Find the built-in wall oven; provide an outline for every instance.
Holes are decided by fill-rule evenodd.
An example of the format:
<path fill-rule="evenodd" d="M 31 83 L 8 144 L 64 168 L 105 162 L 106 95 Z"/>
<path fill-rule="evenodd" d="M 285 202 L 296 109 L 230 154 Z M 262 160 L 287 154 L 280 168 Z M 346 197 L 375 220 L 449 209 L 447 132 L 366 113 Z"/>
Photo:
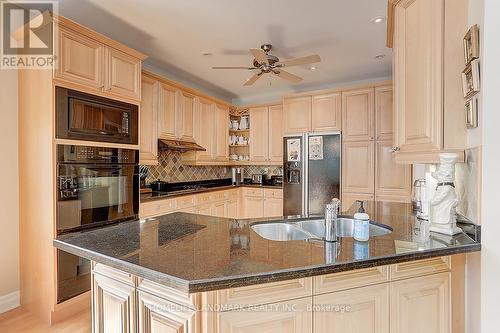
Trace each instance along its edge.
<path fill-rule="evenodd" d="M 58 235 L 75 231 L 82 231 L 86 229 L 122 221 L 137 219 L 139 207 L 139 189 L 138 150 L 87 146 L 65 145 L 57 145 L 57 198 L 56 225 Z M 58 250 L 58 288 L 57 297 L 59 302 L 69 299 L 90 289 L 90 264 L 87 260 L 62 251 Z"/>
<path fill-rule="evenodd" d="M 122 102 L 94 95 L 84 93 L 61 87 L 56 87 L 55 91 L 56 103 L 56 137 L 60 139 L 74 139 L 92 141 L 131 144 L 138 144 L 138 109 L 137 105 Z"/>

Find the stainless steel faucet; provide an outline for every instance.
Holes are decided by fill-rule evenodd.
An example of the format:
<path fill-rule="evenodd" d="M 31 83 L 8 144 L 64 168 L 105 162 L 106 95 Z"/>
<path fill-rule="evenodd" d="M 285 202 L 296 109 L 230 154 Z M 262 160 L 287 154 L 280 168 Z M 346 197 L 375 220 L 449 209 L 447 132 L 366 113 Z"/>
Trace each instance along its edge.
<path fill-rule="evenodd" d="M 337 221 L 339 208 L 340 204 L 340 200 L 337 198 L 333 198 L 331 203 L 327 204 L 325 208 L 325 241 L 330 242 L 337 242 L 336 227 Z"/>

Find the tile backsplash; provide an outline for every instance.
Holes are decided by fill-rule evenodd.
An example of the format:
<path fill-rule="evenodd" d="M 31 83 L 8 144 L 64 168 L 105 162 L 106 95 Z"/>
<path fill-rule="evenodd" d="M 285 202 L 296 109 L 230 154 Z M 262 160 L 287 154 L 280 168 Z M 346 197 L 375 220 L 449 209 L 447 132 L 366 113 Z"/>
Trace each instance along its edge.
<path fill-rule="evenodd" d="M 148 183 L 158 179 L 169 182 L 181 182 L 230 178 L 231 176 L 231 167 L 225 166 L 194 166 L 184 165 L 182 162 L 180 153 L 172 151 L 161 151 L 159 154 L 159 164 L 154 166 L 148 166 L 149 174 L 145 181 Z M 249 177 L 255 173 L 262 173 L 266 167 L 270 174 L 278 174 L 280 171 L 280 167 L 276 166 L 243 166 L 245 177 Z"/>

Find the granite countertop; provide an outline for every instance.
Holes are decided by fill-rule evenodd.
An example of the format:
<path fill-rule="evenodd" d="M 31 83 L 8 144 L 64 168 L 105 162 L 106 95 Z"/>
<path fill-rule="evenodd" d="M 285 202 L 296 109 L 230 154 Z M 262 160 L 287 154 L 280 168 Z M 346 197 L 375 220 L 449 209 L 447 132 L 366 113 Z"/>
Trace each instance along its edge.
<path fill-rule="evenodd" d="M 249 227 L 253 224 L 271 220 L 278 222 L 291 222 L 313 217 L 299 217 L 237 220 L 182 213 L 174 213 L 142 221 L 125 222 L 92 230 L 63 235 L 54 240 L 55 247 L 74 254 L 186 292 L 193 293 L 312 276 L 454 254 L 479 251 L 481 247 L 479 240 L 462 233 L 455 236 L 448 236 L 429 232 L 429 223 L 418 220 L 411 214 L 411 204 L 367 202 L 365 206 L 372 220 L 386 225 L 393 229 L 392 233 L 383 236 L 373 237 L 367 242 L 358 242 L 351 238 L 343 238 L 335 245 L 321 241 L 272 241 L 262 238 Z M 479 226 L 471 224 L 467 228 L 476 230 L 475 234 L 479 236 Z"/>
<path fill-rule="evenodd" d="M 246 187 L 263 188 L 278 189 L 282 189 L 282 185 L 270 185 L 248 184 L 243 184 L 241 185 L 225 185 L 214 187 L 197 189 L 190 192 L 180 193 L 159 192 L 141 193 L 140 196 L 140 202 L 145 202 L 172 198 L 189 195 L 193 195 L 201 193 L 216 191 L 232 189 L 233 188 Z"/>

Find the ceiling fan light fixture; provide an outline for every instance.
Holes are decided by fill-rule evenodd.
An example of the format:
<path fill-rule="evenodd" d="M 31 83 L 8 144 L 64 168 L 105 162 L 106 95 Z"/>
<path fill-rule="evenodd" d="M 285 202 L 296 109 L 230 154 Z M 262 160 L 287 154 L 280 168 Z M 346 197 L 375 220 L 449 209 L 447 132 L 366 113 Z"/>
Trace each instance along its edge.
<path fill-rule="evenodd" d="M 317 67 L 315 66 L 311 66 L 310 69 L 312 71 L 317 69 Z"/>

